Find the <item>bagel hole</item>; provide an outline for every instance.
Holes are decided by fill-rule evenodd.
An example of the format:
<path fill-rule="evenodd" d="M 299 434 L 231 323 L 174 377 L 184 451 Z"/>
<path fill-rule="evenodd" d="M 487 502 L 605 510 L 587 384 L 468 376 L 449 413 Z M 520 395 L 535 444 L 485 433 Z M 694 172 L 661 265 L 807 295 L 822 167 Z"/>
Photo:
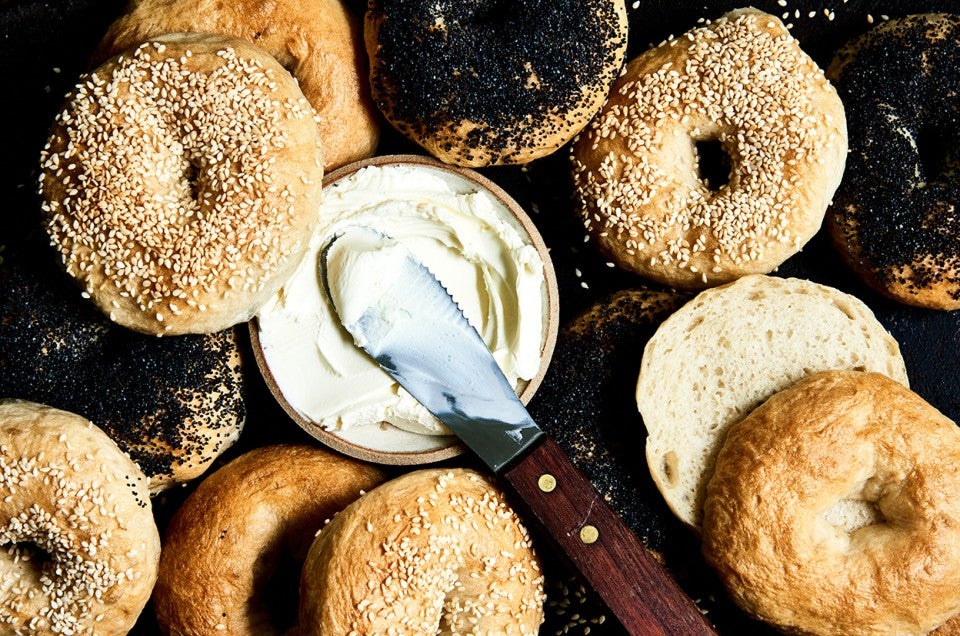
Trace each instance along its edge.
<path fill-rule="evenodd" d="M 270 573 L 266 576 L 257 577 L 253 597 L 256 601 L 258 609 L 264 611 L 269 625 L 280 633 L 284 633 L 293 628 L 297 622 L 299 601 L 299 577 L 295 575 L 291 576 L 291 572 L 299 572 L 303 564 L 290 553 L 281 550 L 270 565 L 263 569 Z"/>
<path fill-rule="evenodd" d="M 732 159 L 721 141 L 717 139 L 704 139 L 695 141 L 695 146 L 698 175 L 701 181 L 709 191 L 716 192 L 730 182 Z"/>
<path fill-rule="evenodd" d="M 20 541 L 1 545 L 0 548 L 4 551 L 15 561 L 30 562 L 36 570 L 42 570 L 45 565 L 54 562 L 51 554 L 36 543 L 28 541 Z"/>
<path fill-rule="evenodd" d="M 189 197 L 195 201 L 199 199 L 201 190 L 200 177 L 200 167 L 191 160 L 187 165 L 186 169 L 184 173 L 184 178 L 187 184 L 188 188 Z"/>
<path fill-rule="evenodd" d="M 950 138 L 935 126 L 926 126 L 918 131 L 915 141 L 921 172 L 921 180 L 918 187 L 922 188 L 931 182 L 937 181 L 946 175 L 950 171 L 952 160 Z"/>
<path fill-rule="evenodd" d="M 823 516 L 826 521 L 836 528 L 850 535 L 863 527 L 885 523 L 886 519 L 875 502 L 859 499 L 842 499 L 826 511 Z"/>

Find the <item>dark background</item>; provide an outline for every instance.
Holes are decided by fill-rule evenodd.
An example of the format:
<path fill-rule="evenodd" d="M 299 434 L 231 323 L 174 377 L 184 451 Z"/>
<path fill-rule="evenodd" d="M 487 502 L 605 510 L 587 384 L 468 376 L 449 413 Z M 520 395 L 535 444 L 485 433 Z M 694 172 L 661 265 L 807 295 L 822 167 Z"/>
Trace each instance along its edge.
<path fill-rule="evenodd" d="M 6 86 L 0 99 L 0 120 L 4 125 L 2 145 L 6 168 L 0 171 L 0 245 L 13 252 L 26 244 L 25 237 L 39 228 L 39 204 L 35 192 L 38 157 L 49 126 L 63 97 L 87 68 L 88 56 L 111 20 L 122 11 L 124 3 L 116 0 L 64 0 L 60 1 L 0 0 L 0 77 Z M 644 285 L 637 277 L 608 267 L 606 259 L 584 240 L 584 231 L 571 202 L 566 149 L 524 167 L 494 168 L 481 170 L 513 195 L 531 216 L 551 249 L 560 288 L 562 324 L 612 291 Z M 952 419 L 960 419 L 960 393 L 957 389 L 958 315 L 896 305 L 869 290 L 850 274 L 821 232 L 801 253 L 780 267 L 778 274 L 804 277 L 842 289 L 863 299 L 900 344 L 913 389 Z M 866 15 L 894 17 L 929 11 L 948 11 L 958 4 L 950 0 L 811 2 L 764 0 L 752 5 L 786 19 L 804 49 L 825 68 L 840 44 L 870 28 Z M 650 529 L 634 528 L 645 537 L 657 535 L 651 547 L 666 554 L 668 563 L 691 594 L 706 606 L 723 633 L 758 632 L 758 628 L 730 606 L 697 556 L 696 541 L 667 514 L 649 485 L 642 459 L 642 438 L 619 452 L 617 461 L 629 465 L 639 498 L 654 498 L 642 504 L 651 508 Z M 696 26 L 699 18 L 713 18 L 742 5 L 736 2 L 627 1 L 630 24 L 628 60 L 671 34 L 676 35 Z M 246 360 L 249 415 L 241 442 L 227 453 L 225 459 L 263 443 L 286 440 L 309 441 L 270 399 L 250 359 Z M 611 361 L 620 380 L 636 373 L 643 345 L 642 332 L 627 330 L 615 336 L 628 354 Z M 614 417 L 625 427 L 639 428 L 630 395 L 614 397 L 604 418 Z M 420 151 L 385 125 L 380 154 Z M 155 500 L 160 527 L 190 489 L 180 489 Z M 579 622 L 551 604 L 545 634 Z M 559 596 L 557 581 L 569 578 L 561 563 L 550 563 L 551 593 Z M 596 618 L 600 611 L 578 596 L 570 596 L 575 607 L 582 607 L 581 619 Z M 530 407 L 536 418 L 564 417 L 550 411 L 550 405 L 535 401 Z M 559 392 L 568 379 L 550 371 L 543 388 Z M 152 613 L 148 607 L 135 633 L 153 633 Z M 617 633 L 609 620 L 602 625 L 588 623 L 593 633 Z M 358 14 L 363 5 L 350 2 Z M 582 625 L 568 633 L 583 633 Z M 566 345 L 562 337 L 557 351 Z"/>

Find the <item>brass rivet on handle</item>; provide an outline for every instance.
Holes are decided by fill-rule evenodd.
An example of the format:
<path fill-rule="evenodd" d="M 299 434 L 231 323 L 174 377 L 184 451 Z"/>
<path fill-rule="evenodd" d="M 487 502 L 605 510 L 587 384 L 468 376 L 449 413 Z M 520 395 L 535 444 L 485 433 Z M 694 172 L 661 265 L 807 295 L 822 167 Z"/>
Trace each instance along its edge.
<path fill-rule="evenodd" d="M 584 525 L 580 531 L 580 537 L 584 544 L 591 544 L 597 541 L 599 537 L 599 531 L 594 525 Z"/>
<path fill-rule="evenodd" d="M 546 493 L 552 492 L 556 488 L 557 484 L 556 478 L 552 474 L 546 473 L 540 476 L 538 480 L 538 486 L 540 490 Z"/>

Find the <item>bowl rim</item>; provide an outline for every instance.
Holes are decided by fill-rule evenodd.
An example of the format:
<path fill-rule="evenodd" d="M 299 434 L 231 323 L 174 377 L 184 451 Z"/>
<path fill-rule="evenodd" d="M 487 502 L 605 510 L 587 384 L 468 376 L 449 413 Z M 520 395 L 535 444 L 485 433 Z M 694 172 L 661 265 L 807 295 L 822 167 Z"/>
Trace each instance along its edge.
<path fill-rule="evenodd" d="M 536 374 L 524 386 L 519 396 L 525 405 L 532 399 L 543 380 L 553 355 L 559 330 L 559 290 L 555 271 L 548 248 L 532 220 L 525 211 L 504 189 L 488 178 L 469 168 L 446 164 L 431 157 L 412 154 L 396 154 L 375 156 L 344 165 L 325 175 L 323 183 L 324 189 L 366 167 L 392 165 L 415 165 L 448 172 L 472 182 L 489 192 L 509 210 L 541 257 L 543 267 L 545 290 L 545 324 L 540 363 Z M 449 443 L 434 449 L 422 451 L 385 451 L 371 449 L 347 440 L 307 419 L 286 400 L 266 360 L 259 338 L 258 316 L 254 316 L 248 323 L 249 336 L 256 364 L 272 396 L 290 418 L 310 436 L 342 454 L 361 460 L 379 464 L 405 466 L 435 463 L 463 454 L 467 449 L 455 436 L 449 434 Z"/>

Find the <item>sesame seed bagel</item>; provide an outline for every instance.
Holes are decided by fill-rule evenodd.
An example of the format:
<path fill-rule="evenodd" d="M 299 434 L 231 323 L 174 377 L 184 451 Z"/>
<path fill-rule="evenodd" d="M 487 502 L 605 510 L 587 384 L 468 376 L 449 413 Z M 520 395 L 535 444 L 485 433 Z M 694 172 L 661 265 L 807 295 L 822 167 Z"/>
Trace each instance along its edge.
<path fill-rule="evenodd" d="M 703 291 L 664 321 L 644 347 L 636 390 L 637 405 L 647 431 L 646 454 L 651 476 L 673 513 L 695 531 L 700 528 L 705 491 L 714 463 L 729 427 L 774 393 L 815 372 L 831 369 L 857 369 L 883 373 L 905 385 L 909 381 L 898 345 L 865 304 L 852 295 L 806 280 L 753 275 L 714 289 Z"/>
<path fill-rule="evenodd" d="M 102 431 L 78 415 L 23 400 L 0 400 L 0 547 L 0 632 L 7 634 L 78 634 L 122 635 L 132 628 L 148 600 L 157 575 L 160 541 L 146 487 L 145 476 Z"/>
<path fill-rule="evenodd" d="M 95 422 L 146 474 L 152 494 L 200 476 L 218 456 L 239 438 L 247 414 L 243 390 L 240 347 L 233 329 L 209 334 L 162 338 L 137 333 L 111 322 L 77 292 L 72 280 L 60 271 L 43 236 L 39 235 L 2 251 L 0 278 L 0 397 L 16 397 L 68 410 Z"/>
<path fill-rule="evenodd" d="M 301 630 L 311 634 L 463 633 L 486 634 L 536 634 L 543 619 L 542 578 L 538 561 L 525 528 L 500 494 L 482 475 L 467 469 L 429 470 L 410 472 L 379 487 L 344 509 L 322 530 L 310 550 L 301 577 Z"/>
<path fill-rule="evenodd" d="M 305 251 L 318 218 L 323 170 L 315 113 L 288 72 L 262 50 L 241 40 L 214 35 L 174 34 L 160 37 L 107 62 L 80 82 L 57 117 L 42 157 L 40 184 L 47 229 L 68 273 L 76 278 L 98 307 L 119 324 L 150 334 L 211 333 L 249 319 L 291 274 Z"/>
<path fill-rule="evenodd" d="M 238 457 L 205 479 L 180 507 L 166 532 L 154 600 L 158 621 L 165 634 L 246 634 L 257 636 L 285 633 L 297 620 L 297 573 L 318 530 L 322 525 L 359 496 L 385 480 L 379 469 L 319 448 L 286 444 L 258 448 Z"/>
<path fill-rule="evenodd" d="M 623 63 L 627 42 L 627 20 L 624 0 L 532 0 L 504 5 L 495 0 L 437 3 L 420 0 L 371 0 L 368 4 L 364 32 L 370 64 L 370 78 L 374 102 L 393 126 L 445 163 L 474 167 L 525 163 L 554 152 L 578 133 L 600 108 Z"/>
<path fill-rule="evenodd" d="M 848 107 L 851 151 L 846 174 L 828 218 L 827 227 L 842 257 L 869 285 L 881 293 L 906 304 L 945 310 L 960 309 L 960 220 L 955 211 L 960 202 L 960 182 L 957 178 L 958 162 L 954 149 L 960 141 L 960 82 L 955 71 L 960 65 L 960 14 L 929 14 L 909 16 L 883 23 L 841 49 L 828 71 Z"/>
<path fill-rule="evenodd" d="M 600 248 L 621 267 L 666 285 L 684 288 L 701 288 L 726 282 L 750 273 L 768 273 L 797 251 L 816 233 L 843 172 L 847 145 L 843 105 L 822 72 L 776 17 L 749 8 L 728 13 L 714 22 L 659 45 L 629 62 L 624 75 L 613 85 L 608 102 L 572 147 L 572 163 L 576 192 L 585 226 Z M 718 143 L 730 161 L 728 182 L 713 190 L 701 174 L 699 144 Z"/>
<path fill-rule="evenodd" d="M 325 164 L 327 170 L 373 155 L 380 134 L 375 110 L 370 98 L 367 66 L 359 20 L 351 14 L 340 0 L 318 0 L 307 2 L 292 0 L 228 0 L 136 0 L 108 29 L 94 55 L 95 62 L 99 63 L 145 41 L 168 33 L 187 32 L 215 33 L 242 38 L 264 49 L 296 78 L 304 95 L 317 111 Z"/>
<path fill-rule="evenodd" d="M 736 602 L 747 611 L 789 633 L 858 636 L 926 634 L 960 610 L 960 428 L 904 386 L 880 374 L 830 370 L 805 379 L 775 395 L 730 429 L 708 486 L 703 527 L 703 552 L 716 569 Z M 849 500 L 875 507 L 879 520 L 855 529 L 840 528 L 829 518 L 832 507 Z"/>

